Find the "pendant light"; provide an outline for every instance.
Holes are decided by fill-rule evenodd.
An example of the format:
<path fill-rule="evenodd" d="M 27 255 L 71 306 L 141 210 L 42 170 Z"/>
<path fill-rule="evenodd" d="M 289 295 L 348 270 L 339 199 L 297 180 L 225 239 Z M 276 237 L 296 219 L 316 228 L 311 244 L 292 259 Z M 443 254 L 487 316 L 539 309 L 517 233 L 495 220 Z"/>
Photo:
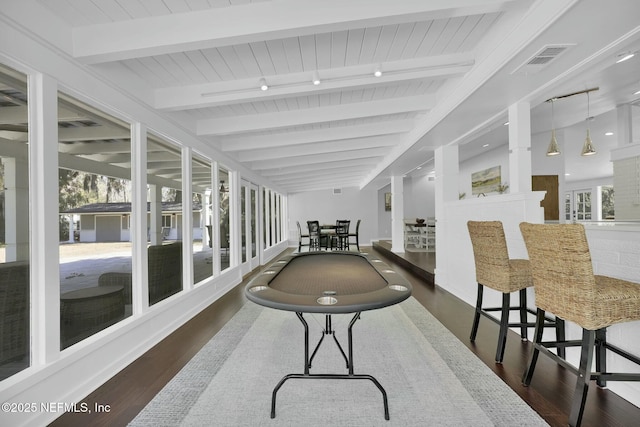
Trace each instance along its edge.
<path fill-rule="evenodd" d="M 556 137 L 554 121 L 554 98 L 549 101 L 551 103 L 552 117 L 552 123 L 551 138 L 546 155 L 549 156 L 555 156 L 561 154 Z"/>
<path fill-rule="evenodd" d="M 591 139 L 589 125 L 587 125 L 587 133 L 586 138 L 584 142 L 581 154 L 583 156 L 588 156 L 596 154 L 596 151 Z M 587 92 L 587 117 L 586 121 L 588 122 L 594 119 L 590 116 L 589 103 L 589 92 Z"/>

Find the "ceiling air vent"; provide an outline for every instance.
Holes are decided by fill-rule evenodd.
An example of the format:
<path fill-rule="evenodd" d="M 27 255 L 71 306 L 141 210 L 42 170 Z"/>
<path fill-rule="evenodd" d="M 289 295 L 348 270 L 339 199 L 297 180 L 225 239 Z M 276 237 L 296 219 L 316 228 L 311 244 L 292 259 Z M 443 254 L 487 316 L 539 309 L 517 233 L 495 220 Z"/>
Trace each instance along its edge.
<path fill-rule="evenodd" d="M 513 74 L 519 72 L 523 72 L 529 74 L 539 72 L 551 62 L 567 50 L 567 49 L 573 45 L 546 45 L 539 51 L 520 66 L 514 70 Z"/>
<path fill-rule="evenodd" d="M 333 195 L 341 195 L 342 193 L 342 188 L 333 188 Z"/>

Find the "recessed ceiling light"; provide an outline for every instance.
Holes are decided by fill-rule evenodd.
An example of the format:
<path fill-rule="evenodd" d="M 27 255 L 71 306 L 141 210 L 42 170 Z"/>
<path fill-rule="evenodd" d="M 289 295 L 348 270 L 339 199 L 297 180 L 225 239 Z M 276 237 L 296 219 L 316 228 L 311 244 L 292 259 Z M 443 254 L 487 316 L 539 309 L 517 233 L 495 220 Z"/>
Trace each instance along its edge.
<path fill-rule="evenodd" d="M 486 143 L 488 144 L 485 144 L 481 147 L 485 148 L 489 146 L 491 144 Z"/>
<path fill-rule="evenodd" d="M 636 95 L 640 94 L 640 90 L 639 90 L 635 92 L 634 91 L 634 95 Z"/>
<path fill-rule="evenodd" d="M 321 82 L 320 80 L 319 73 L 316 71 L 314 71 L 312 79 L 313 84 L 317 86 L 318 84 L 319 86 Z"/>
<path fill-rule="evenodd" d="M 259 84 L 260 84 L 260 88 L 263 92 L 264 91 L 268 90 L 269 87 L 268 86 L 265 79 L 263 78 L 261 78 Z"/>
<path fill-rule="evenodd" d="M 620 54 L 617 58 L 616 63 L 620 63 L 625 61 L 635 56 L 635 53 L 633 52 L 627 52 Z"/>
<path fill-rule="evenodd" d="M 506 126 L 509 125 L 509 121 L 508 121 L 503 124 L 504 125 Z"/>
<path fill-rule="evenodd" d="M 376 77 L 380 77 L 382 76 L 382 72 L 381 67 L 379 64 L 375 69 L 374 72 L 374 76 Z"/>
<path fill-rule="evenodd" d="M 606 131 L 605 136 L 612 136 L 614 133 L 610 131 L 608 132 L 607 133 Z"/>
<path fill-rule="evenodd" d="M 567 176 L 570 176 L 570 173 L 566 173 L 563 175 Z"/>

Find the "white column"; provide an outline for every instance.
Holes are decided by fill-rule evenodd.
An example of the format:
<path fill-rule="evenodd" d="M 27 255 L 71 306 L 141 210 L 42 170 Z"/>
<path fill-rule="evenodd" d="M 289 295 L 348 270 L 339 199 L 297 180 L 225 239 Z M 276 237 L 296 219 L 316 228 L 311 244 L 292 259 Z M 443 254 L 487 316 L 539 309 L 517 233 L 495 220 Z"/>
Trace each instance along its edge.
<path fill-rule="evenodd" d="M 27 153 L 24 149 L 24 157 L 7 157 L 2 160 L 4 167 L 5 205 L 5 239 L 6 245 L 5 251 L 6 262 L 16 261 L 29 260 L 29 190 L 28 186 L 29 180 L 29 169 L 27 159 Z"/>
<path fill-rule="evenodd" d="M 131 221 L 132 261 L 132 307 L 134 315 L 148 309 L 148 263 L 147 242 L 148 236 L 151 232 L 147 218 L 147 197 L 153 197 L 155 186 L 151 186 L 147 191 L 147 127 L 141 123 L 137 122 L 131 125 L 131 156 L 132 198 Z M 149 190 L 151 195 L 147 196 Z"/>
<path fill-rule="evenodd" d="M 182 246 L 183 268 L 182 272 L 183 278 L 183 289 L 189 289 L 193 288 L 194 282 L 193 259 L 193 196 L 192 173 L 192 149 L 189 147 L 182 147 L 182 191 L 183 195 L 182 200 Z"/>
<path fill-rule="evenodd" d="M 231 266 L 239 265 L 241 258 L 240 254 L 241 248 L 241 239 L 239 215 L 240 198 L 239 196 L 241 188 L 239 179 L 239 175 L 237 171 L 229 171 L 229 216 L 230 220 L 229 229 L 230 248 L 229 249 L 229 260 Z"/>
<path fill-rule="evenodd" d="M 403 183 L 403 176 L 391 176 L 391 191 L 392 195 L 391 202 L 392 222 L 391 226 L 392 230 L 392 251 L 398 253 L 402 253 L 405 251 L 404 244 L 404 206 Z"/>
<path fill-rule="evenodd" d="M 454 201 L 459 199 L 459 157 L 458 146 L 443 146 L 436 148 L 434 153 L 435 175 L 435 202 L 436 220 L 440 216 L 439 213 L 443 212 L 442 207 L 442 202 Z"/>
<path fill-rule="evenodd" d="M 211 222 L 212 210 L 213 199 L 213 195 L 216 194 L 215 191 L 210 189 L 204 193 L 203 206 L 203 211 L 204 218 L 202 218 L 203 230 L 203 250 L 207 250 L 207 249 L 212 242 L 209 236 L 208 227 L 206 226 L 212 226 Z"/>
<path fill-rule="evenodd" d="M 218 276 L 221 270 L 220 249 L 220 205 L 219 178 L 220 176 L 218 163 L 214 161 L 212 164 L 212 179 L 213 185 L 212 196 L 212 231 L 213 265 L 213 275 Z"/>
<path fill-rule="evenodd" d="M 458 201 L 460 189 L 459 184 L 459 150 L 457 145 L 453 146 L 443 146 L 436 148 L 434 153 L 435 173 L 435 205 L 436 227 L 436 252 L 444 254 L 449 253 L 449 246 L 456 243 L 444 238 L 450 234 L 450 227 L 453 227 L 445 214 L 445 203 Z M 439 268 L 439 266 L 447 266 L 446 257 L 436 257 L 435 278 L 436 282 L 448 283 L 447 272 L 446 268 Z"/>
<path fill-rule="evenodd" d="M 531 172 L 531 138 L 530 105 L 528 102 L 519 102 L 510 106 L 508 111 L 509 115 L 509 189 L 509 193 L 530 192 L 532 187 Z M 502 184 L 508 184 L 504 179 Z"/>
<path fill-rule="evenodd" d="M 29 135 L 31 162 L 30 172 L 32 185 L 32 233 L 35 243 L 32 254 L 31 281 L 33 291 L 31 297 L 31 324 L 32 366 L 42 366 L 59 358 L 60 352 L 60 283 L 59 254 L 58 147 L 58 115 L 57 82 L 47 75 L 34 74 L 29 77 L 28 105 L 30 113 L 29 118 Z"/>
<path fill-rule="evenodd" d="M 150 205 L 150 222 L 149 227 L 150 245 L 158 245 L 162 244 L 163 237 L 162 236 L 162 185 L 152 184 L 149 187 L 150 195 L 149 193 Z"/>
<path fill-rule="evenodd" d="M 68 222 L 69 234 L 68 243 L 74 243 L 75 241 L 74 237 L 75 227 L 74 216 L 75 215 L 71 214 L 68 217 Z"/>

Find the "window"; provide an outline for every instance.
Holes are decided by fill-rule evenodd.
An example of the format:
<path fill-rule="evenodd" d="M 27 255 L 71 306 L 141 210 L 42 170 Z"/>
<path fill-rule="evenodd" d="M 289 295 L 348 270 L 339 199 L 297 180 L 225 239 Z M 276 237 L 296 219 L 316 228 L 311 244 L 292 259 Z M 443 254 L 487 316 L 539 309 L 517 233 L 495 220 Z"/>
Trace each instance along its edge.
<path fill-rule="evenodd" d="M 213 248 L 212 241 L 213 237 L 212 216 L 213 212 L 212 207 L 212 170 L 210 162 L 204 159 L 194 156 L 192 159 L 192 225 L 193 231 L 192 236 L 194 283 L 198 283 L 212 276 L 213 274 Z"/>
<path fill-rule="evenodd" d="M 223 168 L 219 168 L 219 175 L 220 185 L 218 190 L 219 198 L 219 216 L 220 256 L 220 267 L 222 271 L 230 267 L 230 208 L 229 199 L 231 188 L 229 178 L 229 171 Z"/>
<path fill-rule="evenodd" d="M 147 144 L 147 169 L 148 191 L 147 200 L 149 208 L 148 223 L 149 234 L 148 261 L 148 290 L 149 306 L 159 302 L 183 290 L 182 277 L 182 222 L 183 202 L 182 179 L 182 152 L 178 146 L 158 136 L 149 134 Z"/>
<path fill-rule="evenodd" d="M 29 268 L 30 264 L 30 242 L 29 165 L 27 91 L 26 76 L 9 68 L 0 66 L 0 108 L 4 111 L 14 113 L 4 115 L 0 132 L 0 199 L 0 281 L 2 288 L 0 295 L 0 381 L 24 369 L 30 365 L 30 282 Z"/>
<path fill-rule="evenodd" d="M 592 213 L 591 190 L 576 190 L 565 194 L 565 219 L 568 221 L 592 221 Z"/>
<path fill-rule="evenodd" d="M 604 220 L 615 220 L 614 197 L 614 190 L 613 186 L 603 186 L 600 188 L 601 200 L 601 211 L 602 213 L 601 218 Z"/>
<path fill-rule="evenodd" d="M 58 119 L 59 137 L 58 150 L 59 170 L 58 174 L 59 190 L 59 256 L 60 270 L 61 350 L 68 347 L 118 322 L 132 313 L 131 261 L 132 257 L 131 238 L 125 218 L 131 213 L 131 149 L 129 125 L 111 115 L 63 93 L 58 94 Z M 77 220 L 81 227 L 76 231 Z"/>

